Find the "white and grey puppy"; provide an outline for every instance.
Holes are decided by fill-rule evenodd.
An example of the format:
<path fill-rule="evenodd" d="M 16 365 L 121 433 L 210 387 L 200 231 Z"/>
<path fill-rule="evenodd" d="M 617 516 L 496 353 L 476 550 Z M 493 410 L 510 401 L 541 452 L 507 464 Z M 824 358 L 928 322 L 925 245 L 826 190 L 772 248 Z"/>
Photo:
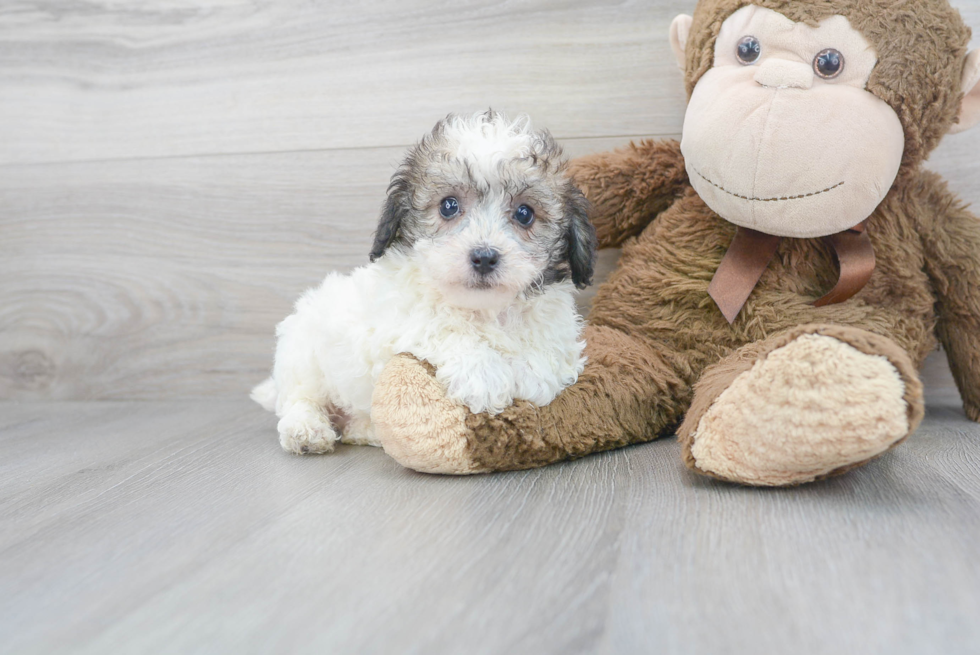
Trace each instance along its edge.
<path fill-rule="evenodd" d="M 281 417 L 278 426 L 282 448 L 295 453 L 330 452 L 337 440 L 379 446 L 371 428 L 370 413 L 373 385 L 387 362 L 397 353 L 408 352 L 432 364 L 449 396 L 465 404 L 471 411 L 497 413 L 521 398 L 543 406 L 576 380 L 584 365 L 582 323 L 574 305 L 574 289 L 591 283 L 596 249 L 595 232 L 587 217 L 587 201 L 565 174 L 566 162 L 561 149 L 547 131 L 535 131 L 525 116 L 512 121 L 493 111 L 470 116 L 450 116 L 436 125 L 409 153 L 391 180 L 371 254 L 371 262 L 346 276 L 331 272 L 319 287 L 306 292 L 296 304 L 295 312 L 279 324 L 273 376 L 253 390 L 252 398 Z"/>

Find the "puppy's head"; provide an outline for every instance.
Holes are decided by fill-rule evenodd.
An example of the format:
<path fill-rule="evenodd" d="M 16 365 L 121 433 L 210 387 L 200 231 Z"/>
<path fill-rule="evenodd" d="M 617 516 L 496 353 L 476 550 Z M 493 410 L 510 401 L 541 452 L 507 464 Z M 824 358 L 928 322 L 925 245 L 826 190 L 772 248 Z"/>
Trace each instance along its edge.
<path fill-rule="evenodd" d="M 521 294 L 535 292 L 544 286 L 570 278 L 580 289 L 591 283 L 596 251 L 595 230 L 587 218 L 588 204 L 581 192 L 567 179 L 562 150 L 546 130 L 534 131 L 525 116 L 512 121 L 492 110 L 472 116 L 448 116 L 413 148 L 392 178 L 371 254 L 372 262 L 391 248 L 413 253 L 430 280 L 451 304 L 474 309 L 503 308 Z"/>

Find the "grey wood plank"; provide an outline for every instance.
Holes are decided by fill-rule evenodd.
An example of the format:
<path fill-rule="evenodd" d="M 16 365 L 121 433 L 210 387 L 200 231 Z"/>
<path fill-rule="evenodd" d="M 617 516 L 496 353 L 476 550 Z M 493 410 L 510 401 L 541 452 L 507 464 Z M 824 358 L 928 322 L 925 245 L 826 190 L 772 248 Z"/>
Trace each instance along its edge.
<path fill-rule="evenodd" d="M 940 350 L 929 355 L 924 363 L 920 373 L 920 378 L 924 385 L 924 395 L 927 406 L 943 406 L 952 405 L 960 408 L 960 395 L 949 368 L 946 353 Z"/>
<path fill-rule="evenodd" d="M 13 548 L 25 538 L 36 538 L 50 528 L 51 518 L 69 515 L 80 505 L 96 503 L 116 486 L 129 482 L 150 468 L 159 467 L 174 457 L 197 450 L 212 431 L 219 432 L 228 418 L 220 414 L 197 411 L 191 406 L 168 404 L 93 403 L 75 402 L 56 405 L 3 405 L 3 438 L 0 442 L 0 460 L 3 464 L 0 479 L 0 549 Z"/>
<path fill-rule="evenodd" d="M 288 313 L 294 299 L 331 269 L 347 269 L 366 262 L 371 232 L 399 149 L 331 153 L 88 164 L 16 169 L 0 180 L 0 223 L 5 251 L 0 268 L 0 397 L 35 398 L 189 397 L 198 394 L 240 394 L 268 371 L 273 345 L 272 326 Z"/>
<path fill-rule="evenodd" d="M 512 112 L 527 111 L 563 138 L 677 133 L 683 117 L 683 90 L 667 40 L 667 28 L 675 14 L 693 11 L 693 0 L 636 3 L 534 0 L 443 2 L 431 0 L 390 0 L 368 3 L 323 3 L 233 0 L 205 5 L 159 0 L 123 4 L 102 0 L 81 3 L 28 1 L 0 6 L 0 144 L 0 163 L 78 160 L 379 146 L 411 143 L 438 115 L 492 107 Z M 980 28 L 980 1 L 960 0 L 956 4 L 973 28 Z"/>
<path fill-rule="evenodd" d="M 244 401 L 199 403 L 2 403 L 0 438 L 0 653 L 158 652 L 695 653 L 790 652 L 971 653 L 980 639 L 980 573 L 974 553 L 980 533 L 980 428 L 951 405 L 932 406 L 920 433 L 884 458 L 844 477 L 796 489 L 754 490 L 709 481 L 684 470 L 676 441 L 670 439 L 534 471 L 457 479 L 406 472 L 376 448 L 341 447 L 334 455 L 300 458 L 278 451 L 273 418 Z"/>
<path fill-rule="evenodd" d="M 0 187 L 0 399 L 144 399 L 240 396 L 267 372 L 271 362 L 273 326 L 287 314 L 295 298 L 330 270 L 346 270 L 364 263 L 389 176 L 404 153 L 400 147 L 319 152 L 139 160 L 4 167 Z M 980 130 L 947 139 L 929 164 L 949 177 L 952 185 L 968 202 L 980 200 Z M 627 138 L 566 141 L 570 156 L 606 150 L 628 143 Z M 616 264 L 615 251 L 602 254 L 597 285 Z M 581 295 L 582 310 L 586 312 L 596 287 Z"/>
<path fill-rule="evenodd" d="M 488 1 L 385 0 L 369 3 L 313 3 L 296 0 L 235 0 L 205 4 L 158 0 L 122 4 L 105 0 L 77 3 L 29 0 L 0 8 L 0 163 L 53 161 L 406 145 L 447 112 L 492 108 L 532 114 L 564 138 L 677 132 L 682 121 L 681 82 L 666 39 L 671 18 L 693 6 L 689 0 L 643 3 L 532 0 Z"/>

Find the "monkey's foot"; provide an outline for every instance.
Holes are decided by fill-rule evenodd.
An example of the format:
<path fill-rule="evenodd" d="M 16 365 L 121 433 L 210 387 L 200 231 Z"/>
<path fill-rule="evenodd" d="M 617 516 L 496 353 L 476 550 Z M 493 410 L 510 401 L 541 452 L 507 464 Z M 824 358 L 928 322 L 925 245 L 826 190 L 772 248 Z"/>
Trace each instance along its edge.
<path fill-rule="evenodd" d="M 907 354 L 891 340 L 859 329 L 835 326 L 805 326 L 758 344 L 750 344 L 705 372 L 695 389 L 694 401 L 678 433 L 682 442 L 685 461 L 694 470 L 721 479 L 750 485 L 775 486 L 799 484 L 845 472 L 872 460 L 905 439 L 920 422 L 923 414 L 921 386 Z"/>
<path fill-rule="evenodd" d="M 420 472 L 450 474 L 469 474 L 482 472 L 486 470 L 475 463 L 469 453 L 467 439 L 470 432 L 465 423 L 466 410 L 463 405 L 447 398 L 445 391 L 435 378 L 428 367 L 411 355 L 396 355 L 386 366 L 376 383 L 372 400 L 371 418 L 376 436 L 387 454 L 404 466 Z"/>

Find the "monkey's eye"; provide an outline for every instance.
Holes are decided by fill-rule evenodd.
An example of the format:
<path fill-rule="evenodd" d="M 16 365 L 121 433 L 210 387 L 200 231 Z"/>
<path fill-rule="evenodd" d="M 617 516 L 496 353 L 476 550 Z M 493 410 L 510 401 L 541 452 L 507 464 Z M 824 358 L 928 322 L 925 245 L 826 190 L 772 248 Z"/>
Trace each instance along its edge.
<path fill-rule="evenodd" d="M 440 204 L 440 214 L 443 218 L 448 219 L 455 217 L 459 212 L 459 207 L 457 199 L 454 197 L 447 197 L 442 200 Z"/>
<path fill-rule="evenodd" d="M 739 61 L 745 65 L 750 65 L 758 61 L 761 54 L 761 43 L 755 37 L 749 36 L 745 36 L 739 42 L 737 46 L 736 55 Z"/>
<path fill-rule="evenodd" d="M 521 226 L 528 227 L 534 222 L 534 210 L 530 207 L 524 204 L 523 204 L 517 208 L 514 213 L 514 218 Z"/>
<path fill-rule="evenodd" d="M 835 78 L 841 74 L 844 68 L 844 57 L 840 52 L 834 49 L 825 49 L 816 55 L 813 64 L 814 70 L 818 76 L 824 79 L 831 79 Z"/>

